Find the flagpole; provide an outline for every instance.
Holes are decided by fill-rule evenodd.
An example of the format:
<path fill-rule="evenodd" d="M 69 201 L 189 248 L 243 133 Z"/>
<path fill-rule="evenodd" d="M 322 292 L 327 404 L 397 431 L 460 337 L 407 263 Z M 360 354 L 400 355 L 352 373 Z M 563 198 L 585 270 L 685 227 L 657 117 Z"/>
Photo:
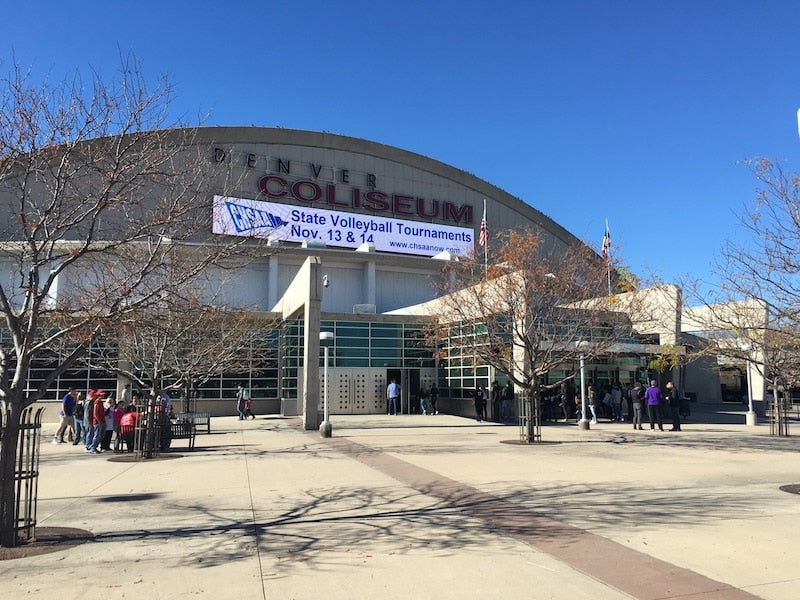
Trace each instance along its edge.
<path fill-rule="evenodd" d="M 605 231 L 603 239 L 601 252 L 603 257 L 606 261 L 607 271 L 607 275 L 608 295 L 610 296 L 612 292 L 611 289 L 611 282 L 610 251 L 611 244 L 610 237 L 610 230 L 608 225 L 608 221 L 606 218 L 605 227 Z"/>
<path fill-rule="evenodd" d="M 485 278 L 488 278 L 488 225 L 486 221 L 486 200 L 484 197 L 483 202 L 483 216 L 482 227 L 485 235 L 484 252 L 484 256 Z"/>

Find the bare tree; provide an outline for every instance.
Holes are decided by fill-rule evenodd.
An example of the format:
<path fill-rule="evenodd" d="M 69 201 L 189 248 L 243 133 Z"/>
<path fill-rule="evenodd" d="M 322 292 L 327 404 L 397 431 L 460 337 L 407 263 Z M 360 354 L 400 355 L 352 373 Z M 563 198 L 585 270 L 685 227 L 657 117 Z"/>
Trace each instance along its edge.
<path fill-rule="evenodd" d="M 192 145 L 193 132 L 166 121 L 172 90 L 168 81 L 161 81 L 149 89 L 135 60 L 123 58 L 117 81 L 108 84 L 95 75 L 85 82 L 77 75 L 54 85 L 47 82 L 34 84 L 31 77 L 15 66 L 0 82 L 0 306 L 0 311 L 11 342 L 0 347 L 0 398 L 7 423 L 0 444 L 0 546 L 16 545 L 14 469 L 21 414 L 33 403 L 45 397 L 49 387 L 78 360 L 98 334 L 143 309 L 158 303 L 166 291 L 180 286 L 245 243 L 245 239 L 218 244 L 196 244 L 211 232 L 211 176 L 218 192 L 226 177 L 207 161 L 210 149 Z M 70 350 L 42 376 L 35 389 L 26 389 L 27 375 L 34 359 L 63 346 L 66 339 Z M 169 267 L 178 253 L 185 268 L 177 272 Z"/>
<path fill-rule="evenodd" d="M 606 263 L 584 244 L 575 244 L 562 252 L 544 251 L 541 236 L 531 231 L 509 233 L 495 254 L 494 266 L 487 268 L 478 260 L 455 262 L 447 267 L 443 297 L 439 303 L 435 337 L 444 355 L 457 356 L 465 363 L 473 366 L 488 365 L 507 375 L 517 388 L 524 392 L 530 407 L 529 415 L 539 416 L 540 383 L 544 376 L 555 370 L 608 351 L 632 330 L 630 319 L 621 308 L 631 309 L 631 301 L 624 307 L 619 298 L 608 294 Z M 537 424 L 526 433 L 527 441 L 535 441 L 538 437 Z M 553 388 L 576 374 L 549 383 Z"/>
<path fill-rule="evenodd" d="M 703 352 L 722 356 L 756 369 L 772 391 L 776 410 L 785 389 L 800 385 L 800 348 L 797 341 L 800 337 L 800 176 L 786 172 L 779 163 L 766 159 L 758 159 L 747 163 L 760 184 L 753 204 L 743 208 L 739 216 L 740 231 L 735 239 L 726 242 L 712 271 L 717 283 L 711 287 L 694 283 L 685 285 L 690 303 L 696 305 L 690 313 L 694 323 L 692 328 L 701 332 L 706 342 Z M 780 426 L 780 436 L 787 432 Z"/>
<path fill-rule="evenodd" d="M 207 282 L 201 277 L 163 296 L 158 303 L 125 316 L 113 324 L 113 330 L 103 329 L 103 339 L 117 341 L 97 348 L 90 358 L 93 363 L 129 379 L 150 392 L 152 398 L 161 390 L 180 390 L 188 404 L 194 389 L 222 373 L 246 373 L 266 367 L 276 361 L 273 348 L 264 347 L 264 334 L 276 326 L 275 320 L 255 311 L 226 307 L 214 298 L 203 299 L 204 292 L 221 282 Z"/>

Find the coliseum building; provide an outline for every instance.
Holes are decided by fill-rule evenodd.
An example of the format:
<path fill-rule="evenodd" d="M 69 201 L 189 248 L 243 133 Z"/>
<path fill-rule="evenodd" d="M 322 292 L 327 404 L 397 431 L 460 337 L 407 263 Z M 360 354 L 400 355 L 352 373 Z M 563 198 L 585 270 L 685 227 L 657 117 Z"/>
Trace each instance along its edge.
<path fill-rule="evenodd" d="M 320 294 L 320 327 L 335 334 L 328 392 L 333 414 L 385 412 L 385 388 L 392 377 L 402 383 L 405 411 L 417 389 L 437 381 L 447 406 L 451 389 L 459 399 L 463 390 L 476 384 L 475 373 L 446 373 L 421 342 L 423 322 L 417 317 L 392 313 L 434 299 L 442 261 L 465 256 L 475 251 L 485 204 L 492 231 L 524 226 L 538 229 L 550 250 L 581 242 L 575 236 L 531 206 L 478 178 L 440 162 L 402 150 L 372 142 L 330 134 L 280 129 L 225 128 L 202 130 L 198 142 L 210 144 L 213 161 L 228 162 L 241 186 L 235 197 L 215 197 L 216 231 L 221 234 L 250 235 L 252 223 L 261 223 L 278 250 L 259 265 L 250 266 L 239 274 L 240 302 L 282 314 L 281 368 L 275 390 L 283 412 L 301 411 L 307 373 L 298 367 L 304 348 L 316 345 L 305 333 L 305 319 L 284 311 L 287 295 L 306 261 L 313 257 L 325 283 Z M 488 383 L 488 371 L 481 377 Z"/>
<path fill-rule="evenodd" d="M 443 410 L 467 415 L 470 403 L 463 399 L 465 390 L 503 378 L 486 367 L 473 370 L 440 363 L 422 341 L 425 319 L 406 309 L 434 299 L 442 262 L 476 252 L 484 205 L 491 233 L 528 226 L 541 233 L 546 250 L 556 251 L 581 241 L 533 207 L 473 175 L 424 156 L 374 142 L 332 134 L 276 128 L 216 127 L 199 129 L 191 141 L 210 168 L 223 167 L 234 187 L 222 184 L 208 192 L 208 211 L 214 210 L 213 236 L 264 236 L 270 252 L 226 275 L 225 304 L 251 308 L 279 326 L 264 331 L 264 343 L 253 349 L 258 367 L 243 382 L 253 390 L 256 410 L 262 413 L 302 414 L 321 397 L 319 331 L 333 332 L 328 391 L 332 414 L 386 412 L 385 385 L 393 378 L 401 382 L 406 412 L 419 387 L 438 383 Z M 647 379 L 647 357 L 654 349 L 645 345 L 589 366 L 591 376 L 599 385 L 617 378 L 624 383 Z M 221 374 L 198 388 L 197 409 L 217 414 L 234 414 L 233 399 L 241 374 Z M 123 383 L 90 367 L 64 375 L 53 391 L 53 401 L 71 384 L 80 390 L 96 387 L 119 389 Z M 652 343 L 678 340 L 681 319 L 672 318 L 670 324 L 650 328 Z"/>

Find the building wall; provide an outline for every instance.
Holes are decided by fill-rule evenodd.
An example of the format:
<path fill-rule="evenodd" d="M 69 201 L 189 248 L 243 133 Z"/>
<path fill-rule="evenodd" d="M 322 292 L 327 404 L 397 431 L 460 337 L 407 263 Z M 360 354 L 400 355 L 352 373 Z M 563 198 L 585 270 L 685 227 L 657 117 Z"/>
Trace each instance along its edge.
<path fill-rule="evenodd" d="M 485 202 L 492 240 L 508 229 L 531 227 L 543 234 L 545 250 L 557 250 L 581 241 L 529 204 L 466 172 L 418 154 L 364 140 L 317 132 L 247 127 L 197 129 L 186 149 L 186 156 L 199 156 L 208 162 L 208 170 L 212 177 L 208 191 L 210 212 L 214 194 L 304 207 L 309 205 L 330 210 L 470 228 L 476 241 Z M 362 252 L 337 248 L 304 248 L 297 244 L 280 243 L 265 249 L 265 254 L 249 262 L 207 271 L 205 297 L 226 305 L 264 311 L 274 311 L 309 256 L 318 256 L 330 283 L 322 295 L 322 311 L 328 313 L 353 313 L 355 305 L 375 305 L 376 315 L 433 299 L 437 293 L 435 285 L 442 263 L 433 257 L 386 253 Z M 296 181 L 312 182 L 324 189 L 335 188 L 335 194 L 311 203 L 290 196 L 271 198 L 259 184 L 267 176 L 276 176 L 287 182 L 287 189 Z M 392 210 L 376 211 L 357 206 L 370 191 L 406 198 Z M 427 216 L 418 210 L 447 204 L 456 208 L 454 213 Z M 197 243 L 225 244 L 228 237 L 209 233 L 197 236 Z M 0 279 L 13 283 L 15 269 L 11 262 L 0 263 Z M 13 190 L 0 190 L 0 207 L 13 207 Z M 174 131 L 175 140 L 183 139 L 187 131 Z M 61 289 L 72 288 L 71 281 L 60 281 Z M 114 229 L 110 226 L 103 234 L 113 237 Z M 54 390 L 54 400 L 62 391 Z M 156 199 L 158 189 L 150 195 Z"/>
<path fill-rule="evenodd" d="M 526 225 L 538 227 L 554 246 L 579 242 L 577 238 L 536 209 L 487 182 L 461 170 L 420 155 L 369 141 L 323 133 L 282 129 L 254 128 L 203 128 L 198 131 L 196 143 L 222 152 L 227 178 L 238 183 L 229 192 L 247 198 L 332 209 L 346 213 L 350 212 L 431 222 L 439 221 L 473 228 L 477 235 L 485 198 L 490 227 L 493 232 Z M 355 188 L 363 194 L 371 190 L 467 206 L 471 209 L 469 218 L 456 223 L 451 220 L 355 208 L 347 205 Z M 260 191 L 258 183 L 264 175 L 277 175 L 288 181 L 312 180 L 323 186 L 334 184 L 342 205 L 332 206 L 321 200 L 310 204 L 296 201 L 288 195 L 280 199 L 271 199 Z M 220 181 L 220 192 L 228 188 Z"/>

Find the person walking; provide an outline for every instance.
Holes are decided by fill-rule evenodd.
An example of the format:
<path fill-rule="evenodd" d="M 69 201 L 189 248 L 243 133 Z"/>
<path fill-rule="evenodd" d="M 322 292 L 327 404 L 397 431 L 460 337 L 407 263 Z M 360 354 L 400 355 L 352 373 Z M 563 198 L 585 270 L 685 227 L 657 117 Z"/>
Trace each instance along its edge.
<path fill-rule="evenodd" d="M 420 406 L 421 414 L 426 415 L 428 414 L 427 407 L 428 409 L 427 402 L 427 396 L 428 394 L 423 385 L 419 390 L 419 394 Z"/>
<path fill-rule="evenodd" d="M 680 399 L 678 391 L 673 385 L 672 380 L 666 383 L 667 390 L 666 395 L 666 399 L 672 418 L 672 427 L 669 431 L 681 431 L 680 410 Z"/>
<path fill-rule="evenodd" d="M 388 415 L 397 415 L 398 404 L 398 400 L 400 396 L 400 385 L 392 378 L 386 390 L 387 397 L 388 411 Z"/>
<path fill-rule="evenodd" d="M 103 451 L 100 445 L 105 434 L 105 407 L 104 402 L 105 392 L 102 390 L 95 390 L 92 396 L 92 409 L 91 420 L 92 430 L 91 441 L 87 443 L 87 452 L 95 454 Z"/>
<path fill-rule="evenodd" d="M 433 383 L 431 387 L 429 396 L 430 398 L 430 408 L 431 414 L 437 415 L 439 414 L 437 406 L 438 398 L 438 388 L 436 384 L 437 383 Z"/>
<path fill-rule="evenodd" d="M 492 405 L 492 420 L 496 422 L 502 422 L 501 418 L 502 390 L 497 379 L 493 383 L 491 391 Z"/>
<path fill-rule="evenodd" d="M 104 451 L 111 451 L 111 443 L 114 432 L 114 413 L 113 413 L 116 403 L 114 399 L 109 397 L 104 404 L 104 433 L 103 438 L 100 443 L 100 448 Z"/>
<path fill-rule="evenodd" d="M 73 445 L 77 445 L 83 441 L 85 444 L 86 432 L 87 432 L 84 418 L 85 404 L 82 392 L 77 392 L 75 409 L 73 418 L 74 418 L 75 431 Z"/>
<path fill-rule="evenodd" d="M 640 381 L 636 381 L 633 388 L 629 389 L 629 405 L 631 408 L 633 426 L 634 430 L 642 430 L 642 401 L 644 397 L 644 390 Z"/>
<path fill-rule="evenodd" d="M 651 380 L 650 385 L 645 394 L 650 425 L 650 429 L 654 430 L 656 421 L 658 424 L 659 430 L 663 432 L 663 423 L 661 410 L 662 394 L 661 390 L 659 389 L 655 380 Z"/>
<path fill-rule="evenodd" d="M 85 429 L 84 444 L 87 453 L 90 450 L 93 439 L 94 431 L 93 424 L 94 402 L 94 398 L 96 390 L 90 388 L 87 392 L 86 399 L 84 403 L 84 425 Z"/>
<path fill-rule="evenodd" d="M 252 395 L 248 393 L 247 398 L 246 396 L 244 404 L 245 414 L 245 418 L 250 417 L 254 420 L 256 418 L 252 410 Z M 250 390 L 245 390 L 248 391 Z"/>
<path fill-rule="evenodd" d="M 249 397 L 249 392 L 241 383 L 237 385 L 236 404 L 236 408 L 238 415 L 239 420 L 246 420 L 246 409 L 245 405 L 247 400 Z"/>
<path fill-rule="evenodd" d="M 479 423 L 482 419 L 482 407 L 481 409 L 482 401 L 482 392 L 480 386 L 476 386 L 476 388 L 472 391 L 474 408 L 476 416 L 476 419 Z"/>
<path fill-rule="evenodd" d="M 59 427 L 54 436 L 52 442 L 54 444 L 62 444 L 64 441 L 64 436 L 65 432 L 69 431 L 69 436 L 74 438 L 74 413 L 76 404 L 74 387 L 70 387 L 62 399 L 62 404 L 60 413 L 61 419 Z"/>
<path fill-rule="evenodd" d="M 596 410 L 597 396 L 596 390 L 593 384 L 590 383 L 588 387 L 587 394 L 587 403 L 589 407 L 592 417 L 591 422 L 593 424 L 597 424 L 597 414 Z"/>
<path fill-rule="evenodd" d="M 488 413 L 489 393 L 486 387 L 482 385 L 481 390 L 481 413 L 483 422 L 488 420 Z"/>
<path fill-rule="evenodd" d="M 512 382 L 508 381 L 503 391 L 503 399 L 501 413 L 501 420 L 504 424 L 512 419 L 512 405 L 514 398 L 514 392 Z"/>
<path fill-rule="evenodd" d="M 565 423 L 569 421 L 570 416 L 569 397 L 567 384 L 563 382 L 560 386 L 559 396 L 558 394 L 559 406 Z"/>
<path fill-rule="evenodd" d="M 623 422 L 622 411 L 621 413 L 622 393 L 622 389 L 619 382 L 617 381 L 612 384 L 610 392 L 611 399 L 610 397 L 612 412 L 612 421 L 617 422 Z"/>

